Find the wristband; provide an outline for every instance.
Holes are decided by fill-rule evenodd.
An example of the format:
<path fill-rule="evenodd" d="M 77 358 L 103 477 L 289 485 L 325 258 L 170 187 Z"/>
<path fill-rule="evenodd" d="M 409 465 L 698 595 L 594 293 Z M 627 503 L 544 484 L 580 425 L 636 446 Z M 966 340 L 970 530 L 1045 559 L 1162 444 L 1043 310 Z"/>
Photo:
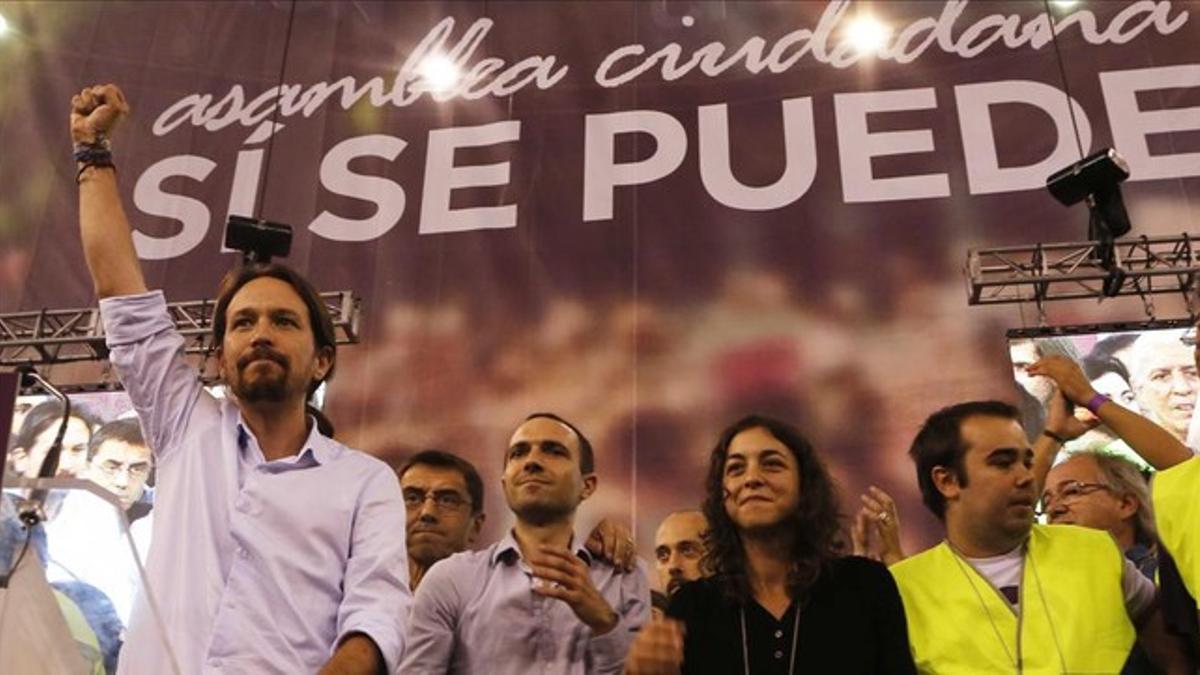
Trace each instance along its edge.
<path fill-rule="evenodd" d="M 81 182 L 85 171 L 89 168 L 115 168 L 109 143 L 104 137 L 99 137 L 96 143 L 76 144 L 74 148 L 73 157 L 79 167 L 77 172 L 76 179 L 77 184 Z"/>
<path fill-rule="evenodd" d="M 73 155 L 74 160 L 78 163 L 87 164 L 101 164 L 105 162 L 111 165 L 112 161 L 112 153 L 110 149 L 100 145 L 80 145 L 75 148 Z"/>
<path fill-rule="evenodd" d="M 1097 393 L 1086 403 L 1085 407 L 1094 415 L 1098 416 L 1100 407 L 1105 403 L 1112 401 L 1109 397 L 1103 394 Z"/>
<path fill-rule="evenodd" d="M 1042 432 L 1043 436 L 1050 438 L 1055 441 L 1060 445 L 1064 445 L 1068 440 L 1051 431 L 1045 428 Z"/>

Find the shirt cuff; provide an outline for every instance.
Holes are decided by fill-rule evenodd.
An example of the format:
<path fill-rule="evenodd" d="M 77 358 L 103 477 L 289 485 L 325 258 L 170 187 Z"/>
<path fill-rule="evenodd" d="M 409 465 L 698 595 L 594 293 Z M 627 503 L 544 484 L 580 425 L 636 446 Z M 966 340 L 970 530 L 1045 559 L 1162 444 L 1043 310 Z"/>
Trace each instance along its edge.
<path fill-rule="evenodd" d="M 99 305 L 105 333 L 106 345 L 111 348 L 138 342 L 163 331 L 172 329 L 174 325 L 167 310 L 165 298 L 160 289 L 139 294 L 113 297 L 101 299 Z"/>
<path fill-rule="evenodd" d="M 403 651 L 403 638 L 398 631 L 395 622 L 395 617 L 371 616 L 360 616 L 347 621 L 341 632 L 334 644 L 334 651 L 349 636 L 356 633 L 364 634 L 374 642 L 385 662 L 385 673 L 397 673 Z"/>

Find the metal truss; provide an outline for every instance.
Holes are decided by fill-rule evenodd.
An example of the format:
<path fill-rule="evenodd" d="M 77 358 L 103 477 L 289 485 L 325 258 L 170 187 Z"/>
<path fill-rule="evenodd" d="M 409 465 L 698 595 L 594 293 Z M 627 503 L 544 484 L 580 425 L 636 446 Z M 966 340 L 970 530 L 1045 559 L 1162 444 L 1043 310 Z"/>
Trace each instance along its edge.
<path fill-rule="evenodd" d="M 6 314 L 0 314 L 0 366 L 45 365 L 106 360 L 108 355 L 98 308 L 80 309 L 47 309 Z M 214 302 L 209 300 L 168 303 L 168 310 L 175 327 L 185 339 L 185 352 L 190 355 L 207 355 L 212 347 L 211 326 Z M 321 298 L 330 312 L 334 324 L 337 345 L 358 343 L 361 300 L 350 291 L 321 293 Z"/>
<path fill-rule="evenodd" d="M 1144 237 L 1113 242 L 1109 251 L 1102 242 L 1070 242 L 968 250 L 967 267 L 969 305 L 1036 303 L 1039 308 L 1047 301 L 1139 295 L 1146 304 L 1152 294 L 1182 293 L 1194 317 L 1193 295 L 1200 270 L 1200 241 L 1185 233 L 1174 237 Z"/>

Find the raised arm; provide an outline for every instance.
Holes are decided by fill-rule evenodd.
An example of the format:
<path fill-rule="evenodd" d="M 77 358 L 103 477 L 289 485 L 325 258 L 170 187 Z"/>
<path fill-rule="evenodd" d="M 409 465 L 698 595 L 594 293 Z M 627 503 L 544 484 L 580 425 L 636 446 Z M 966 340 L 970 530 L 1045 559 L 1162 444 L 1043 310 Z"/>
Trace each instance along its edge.
<path fill-rule="evenodd" d="M 147 290 L 132 239 L 130 226 L 122 206 L 111 161 L 104 162 L 105 152 L 110 149 L 110 133 L 129 110 L 123 94 L 114 84 L 87 87 L 71 99 L 70 132 L 77 158 L 82 158 L 77 164 L 79 188 L 80 226 L 84 254 L 98 298 L 141 293 Z"/>
<path fill-rule="evenodd" d="M 1156 469 L 1163 470 L 1171 467 L 1192 457 L 1190 449 L 1169 432 L 1150 420 L 1111 401 L 1104 401 L 1095 411 L 1098 420 L 1124 441 L 1148 463 Z M 1029 368 L 1029 374 L 1046 376 L 1053 380 L 1061 393 L 1078 406 L 1086 406 L 1097 394 L 1078 365 L 1074 361 L 1058 355 L 1051 355 L 1040 360 Z"/>
<path fill-rule="evenodd" d="M 1045 480 L 1063 444 L 1077 438 L 1099 425 L 1099 420 L 1088 412 L 1082 412 L 1083 418 L 1077 417 L 1061 387 L 1057 387 L 1047 403 L 1044 426 L 1033 445 L 1034 455 L 1034 465 L 1033 469 L 1039 495 L 1045 486 Z M 1089 389 L 1090 385 L 1074 362 L 1061 357 L 1076 369 L 1079 376 Z"/>

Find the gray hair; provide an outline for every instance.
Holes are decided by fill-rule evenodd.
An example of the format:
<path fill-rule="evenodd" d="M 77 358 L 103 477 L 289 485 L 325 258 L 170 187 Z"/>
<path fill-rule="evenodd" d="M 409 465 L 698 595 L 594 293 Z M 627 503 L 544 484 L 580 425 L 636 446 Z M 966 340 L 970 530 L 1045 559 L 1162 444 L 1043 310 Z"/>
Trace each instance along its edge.
<path fill-rule="evenodd" d="M 1151 544 L 1158 540 L 1154 517 L 1149 482 L 1138 466 L 1128 459 L 1110 451 L 1100 450 L 1082 450 L 1070 454 L 1067 460 L 1080 456 L 1088 456 L 1093 458 L 1100 472 L 1103 482 L 1109 486 L 1115 496 L 1133 498 L 1138 507 L 1134 517 L 1135 539 L 1138 543 Z"/>

